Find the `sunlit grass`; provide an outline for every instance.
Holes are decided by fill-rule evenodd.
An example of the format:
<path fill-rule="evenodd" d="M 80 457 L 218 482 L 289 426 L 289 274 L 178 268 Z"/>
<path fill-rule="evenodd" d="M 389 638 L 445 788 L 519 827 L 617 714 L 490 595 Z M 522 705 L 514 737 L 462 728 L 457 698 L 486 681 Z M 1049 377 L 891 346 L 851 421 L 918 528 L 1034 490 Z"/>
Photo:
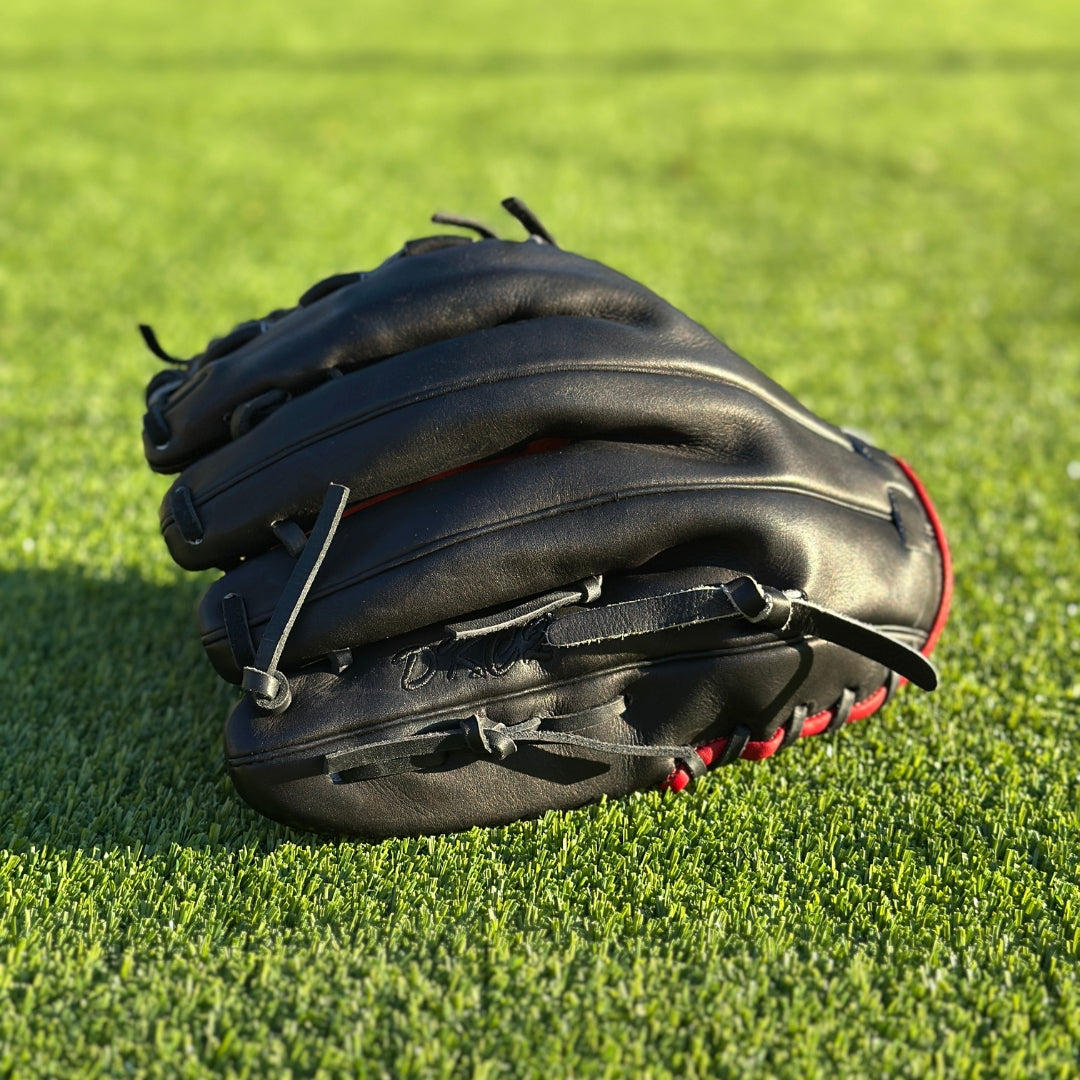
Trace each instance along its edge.
<path fill-rule="evenodd" d="M 588 3 L 512 8 L 489 0 L 385 6 L 220 4 L 192 16 L 192 5 L 15 1 L 6 7 L 0 57 L 0 732 L 0 1075 L 717 1076 L 1066 1076 L 1075 1072 L 1080 1031 L 1080 753 L 1080 438 L 1080 300 L 1076 238 L 1080 231 L 1080 41 L 1074 5 L 916 4 L 891 15 L 861 4 Z M 632 273 L 698 318 L 830 420 L 859 428 L 916 466 L 940 506 L 958 562 L 955 613 L 940 650 L 944 685 L 931 697 L 906 689 L 885 714 L 766 762 L 721 770 L 676 799 L 651 794 L 493 831 L 370 846 L 326 843 L 270 825 L 238 801 L 221 766 L 220 727 L 234 697 L 203 660 L 190 612 L 204 582 L 171 565 L 156 529 L 163 486 L 140 458 L 141 387 L 156 368 L 134 329 L 149 320 L 173 350 L 188 354 L 240 319 L 294 299 L 318 276 L 375 264 L 444 208 L 493 220 L 506 194 L 524 196 L 564 245 Z"/>

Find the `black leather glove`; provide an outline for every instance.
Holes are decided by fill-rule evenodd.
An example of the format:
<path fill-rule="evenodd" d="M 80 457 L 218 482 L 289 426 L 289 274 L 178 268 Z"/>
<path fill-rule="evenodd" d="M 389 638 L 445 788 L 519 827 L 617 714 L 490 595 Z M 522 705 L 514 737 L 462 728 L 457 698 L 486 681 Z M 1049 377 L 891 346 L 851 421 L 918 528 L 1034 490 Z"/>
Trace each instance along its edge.
<path fill-rule="evenodd" d="M 436 216 L 480 231 L 481 239 L 443 235 L 411 242 L 372 272 L 337 275 L 309 290 L 295 308 L 246 323 L 150 382 L 145 447 L 153 469 L 181 472 L 162 504 L 162 532 L 175 560 L 188 569 L 224 568 L 199 607 L 203 641 L 216 670 L 248 691 L 227 724 L 227 757 L 237 787 L 255 808 L 298 827 L 377 838 L 498 824 L 662 783 L 678 788 L 711 764 L 758 756 L 876 710 L 903 677 L 931 690 L 937 678 L 926 657 L 947 616 L 950 581 L 944 538 L 925 494 L 905 465 L 817 417 L 698 325 L 647 289 L 599 263 L 563 251 L 519 200 L 504 203 L 531 233 L 525 242 L 503 241 L 472 221 Z"/>

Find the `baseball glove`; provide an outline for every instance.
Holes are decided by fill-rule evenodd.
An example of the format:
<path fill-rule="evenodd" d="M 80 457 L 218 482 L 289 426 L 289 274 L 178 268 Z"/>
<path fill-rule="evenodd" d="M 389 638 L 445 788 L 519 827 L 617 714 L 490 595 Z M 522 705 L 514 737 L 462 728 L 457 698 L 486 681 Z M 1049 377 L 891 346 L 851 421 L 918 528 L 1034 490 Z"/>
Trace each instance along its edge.
<path fill-rule="evenodd" d="M 170 358 L 144 326 L 149 347 L 174 365 L 148 386 L 144 449 L 154 470 L 180 473 L 163 500 L 160 523 L 169 550 L 181 567 L 224 569 L 199 606 L 202 642 L 217 672 L 246 691 L 226 724 L 226 756 L 237 788 L 256 809 L 296 827 L 375 838 L 499 824 L 657 785 L 678 789 L 713 765 L 768 756 L 804 736 L 833 731 L 878 709 L 904 679 L 931 690 L 938 677 L 927 658 L 947 615 L 951 580 L 945 540 L 924 491 L 904 464 L 816 416 L 697 324 L 646 288 L 597 262 L 563 251 L 522 202 L 503 203 L 530 235 L 522 242 L 503 241 L 477 222 L 436 214 L 435 221 L 479 232 L 414 240 L 370 273 L 337 274 L 308 290 L 295 307 L 244 323 L 188 361 Z"/>

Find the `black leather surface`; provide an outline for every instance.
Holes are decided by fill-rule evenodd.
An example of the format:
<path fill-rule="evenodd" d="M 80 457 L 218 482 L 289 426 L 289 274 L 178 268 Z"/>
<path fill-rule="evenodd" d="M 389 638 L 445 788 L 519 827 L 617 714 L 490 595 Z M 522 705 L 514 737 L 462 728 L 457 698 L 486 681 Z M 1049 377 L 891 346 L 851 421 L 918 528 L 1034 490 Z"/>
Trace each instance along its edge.
<path fill-rule="evenodd" d="M 620 642 L 545 652 L 540 642 L 543 619 L 539 625 L 459 644 L 440 639 L 438 627 L 372 648 L 340 677 L 315 672 L 292 677 L 294 703 L 284 715 L 267 717 L 245 698 L 230 717 L 225 735 L 230 772 L 243 796 L 260 811 L 299 827 L 375 838 L 503 823 L 659 784 L 675 766 L 671 759 L 634 759 L 572 748 L 527 746 L 500 763 L 463 750 L 422 762 L 420 770 L 354 783 L 334 784 L 325 773 L 325 756 L 381 737 L 399 720 L 438 722 L 469 715 L 482 702 L 488 716 L 509 726 L 537 717 L 574 713 L 625 695 L 629 702 L 623 715 L 584 733 L 611 743 L 698 744 L 745 726 L 754 740 L 766 738 L 802 704 L 812 713 L 831 706 L 849 686 L 862 702 L 886 681 L 886 669 L 821 640 L 754 632 L 748 625 L 693 627 Z M 921 635 L 909 631 L 907 641 L 918 646 Z M 615 590 L 613 596 L 641 593 L 640 589 Z"/>
<path fill-rule="evenodd" d="M 579 712 L 626 694 L 630 705 L 594 737 L 659 745 L 695 744 L 742 727 L 763 739 L 799 710 L 828 708 L 851 688 L 864 701 L 889 677 L 882 666 L 794 627 L 766 632 L 740 619 L 554 651 L 524 647 L 556 612 L 527 625 L 452 643 L 443 626 L 602 574 L 601 604 L 747 575 L 921 646 L 934 622 L 944 589 L 942 560 L 926 510 L 904 473 L 889 456 L 816 417 L 772 381 L 651 291 L 602 265 L 543 243 L 460 239 L 414 244 L 367 275 L 342 275 L 313 289 L 300 307 L 240 326 L 151 391 L 145 445 L 152 468 L 181 472 L 161 506 L 162 533 L 176 561 L 190 569 L 229 568 L 199 606 L 202 640 L 218 673 L 239 683 L 243 661 L 230 646 L 222 605 L 231 594 L 231 627 L 243 612 L 256 650 L 293 569 L 300 530 L 311 529 L 331 481 L 349 487 L 349 506 L 285 644 L 281 661 L 294 697 L 286 712 L 267 715 L 245 697 L 228 723 L 227 754 L 237 786 L 254 806 L 293 825 L 374 837 L 496 823 L 639 788 L 667 776 L 673 761 L 600 755 L 572 747 L 525 745 L 503 763 L 457 751 L 398 775 L 335 785 L 323 769 L 323 759 L 405 718 L 466 716 L 480 702 L 499 724 Z M 356 660 L 341 675 L 317 670 L 323 656 L 349 648 Z"/>
<path fill-rule="evenodd" d="M 886 486 L 921 514 L 902 476 L 877 473 L 878 505 L 858 503 L 838 486 L 827 492 L 793 484 L 790 476 L 747 476 L 701 455 L 636 444 L 586 442 L 453 476 L 370 507 L 345 520 L 286 647 L 286 663 L 294 666 L 332 649 L 379 641 L 405 626 L 426 625 L 555 588 L 590 575 L 632 570 L 692 542 L 728 569 L 746 572 L 777 587 L 800 589 L 821 603 L 873 623 L 930 627 L 937 596 L 926 584 L 940 578 L 939 558 L 925 529 L 902 538 L 890 512 Z M 225 645 L 221 601 L 230 590 L 244 594 L 256 643 L 294 564 L 282 549 L 242 564 L 209 590 L 199 610 L 203 641 L 217 669 L 226 679 L 240 679 Z M 851 465 L 866 461 L 848 451 Z"/>

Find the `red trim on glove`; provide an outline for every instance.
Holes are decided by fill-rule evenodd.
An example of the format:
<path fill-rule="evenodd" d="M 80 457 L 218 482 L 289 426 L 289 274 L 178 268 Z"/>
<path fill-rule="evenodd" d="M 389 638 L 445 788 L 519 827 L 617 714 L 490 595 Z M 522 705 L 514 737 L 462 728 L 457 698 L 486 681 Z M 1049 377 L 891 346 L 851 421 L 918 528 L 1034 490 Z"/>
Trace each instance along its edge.
<path fill-rule="evenodd" d="M 458 474 L 482 467 L 514 460 L 526 456 L 563 448 L 569 444 L 569 438 L 551 437 L 534 440 L 524 446 L 522 450 L 516 452 L 484 459 L 453 468 L 416 482 L 374 496 L 349 506 L 341 517 L 347 517 L 368 507 L 427 484 Z"/>
<path fill-rule="evenodd" d="M 931 524 L 941 556 L 943 584 L 939 607 L 921 652 L 928 657 L 939 640 L 948 617 L 953 593 L 953 576 L 951 555 L 940 519 L 924 486 L 909 465 L 901 459 L 894 459 L 913 486 Z M 749 760 L 761 760 L 770 756 L 778 750 L 784 738 L 784 729 L 780 728 L 767 740 L 748 742 L 739 757 Z M 847 722 L 851 723 L 866 718 L 875 712 L 884 704 L 887 694 L 886 686 L 882 686 L 867 698 L 853 706 Z M 836 712 L 836 706 L 806 718 L 800 737 L 809 737 L 819 734 L 828 727 Z M 730 737 L 724 736 L 695 748 L 707 767 L 722 756 Z M 690 783 L 690 772 L 678 766 L 660 787 L 661 791 L 681 791 Z"/>
<path fill-rule="evenodd" d="M 894 459 L 912 484 L 930 521 L 941 556 L 943 581 L 943 589 L 938 611 L 926 642 L 921 651 L 928 656 L 936 645 L 947 621 L 952 601 L 954 582 L 951 554 L 941 521 L 925 487 L 909 465 L 901 459 Z"/>

